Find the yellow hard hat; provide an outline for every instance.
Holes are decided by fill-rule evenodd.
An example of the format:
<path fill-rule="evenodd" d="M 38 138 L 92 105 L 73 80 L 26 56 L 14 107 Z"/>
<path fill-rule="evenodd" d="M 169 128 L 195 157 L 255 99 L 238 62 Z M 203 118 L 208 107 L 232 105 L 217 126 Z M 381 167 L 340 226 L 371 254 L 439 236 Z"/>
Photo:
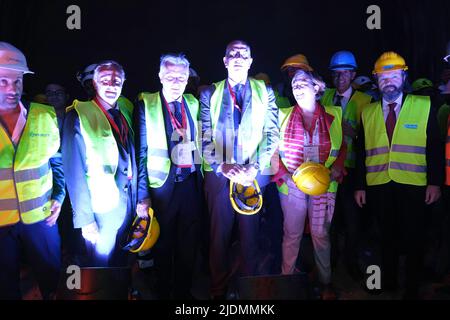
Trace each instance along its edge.
<path fill-rule="evenodd" d="M 299 189 L 304 193 L 310 195 L 315 196 L 323 194 L 328 190 L 330 183 L 330 170 L 323 165 L 319 163 L 311 162 L 304 162 L 301 166 L 297 168 L 292 177 L 292 178 L 298 189 Z"/>
<path fill-rule="evenodd" d="M 405 61 L 403 57 L 398 54 L 394 52 L 385 52 L 379 57 L 375 63 L 374 69 L 372 73 L 374 74 L 396 70 L 397 70 L 401 69 L 405 71 L 409 69 L 408 68 Z"/>
<path fill-rule="evenodd" d="M 244 186 L 230 181 L 230 195 L 229 193 L 231 203 L 234 210 L 241 214 L 248 215 L 252 215 L 258 213 L 262 207 L 263 201 L 262 195 L 259 186 L 258 181 L 254 180 L 252 185 L 248 186 Z"/>
<path fill-rule="evenodd" d="M 301 54 L 297 54 L 286 59 L 280 69 L 283 70 L 288 67 L 295 67 L 308 71 L 313 71 L 313 68 L 310 66 L 308 61 L 305 55 Z"/>
<path fill-rule="evenodd" d="M 132 224 L 131 231 L 128 238 L 128 244 L 122 249 L 135 253 L 148 250 L 153 247 L 157 240 L 160 234 L 160 227 L 158 222 L 154 216 L 153 208 L 149 208 L 148 214 L 148 218 L 144 219 L 137 216 Z"/>

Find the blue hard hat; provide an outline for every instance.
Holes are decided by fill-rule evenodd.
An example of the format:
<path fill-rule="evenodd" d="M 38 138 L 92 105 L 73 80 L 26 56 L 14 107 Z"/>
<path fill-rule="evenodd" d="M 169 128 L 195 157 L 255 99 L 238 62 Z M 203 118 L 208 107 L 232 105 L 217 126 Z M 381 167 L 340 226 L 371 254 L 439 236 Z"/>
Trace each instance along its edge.
<path fill-rule="evenodd" d="M 339 51 L 334 54 L 331 59 L 329 67 L 330 70 L 355 70 L 357 67 L 356 61 L 354 56 L 351 52 L 347 51 Z"/>

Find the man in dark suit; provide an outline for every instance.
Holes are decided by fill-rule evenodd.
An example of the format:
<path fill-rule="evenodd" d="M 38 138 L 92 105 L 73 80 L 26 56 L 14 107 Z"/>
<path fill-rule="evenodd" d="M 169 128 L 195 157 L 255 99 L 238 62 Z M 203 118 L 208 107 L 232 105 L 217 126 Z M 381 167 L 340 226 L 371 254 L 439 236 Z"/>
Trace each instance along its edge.
<path fill-rule="evenodd" d="M 86 266 L 103 267 L 128 266 L 128 255 L 122 248 L 125 244 L 127 236 L 135 210 L 137 177 L 136 172 L 134 142 L 132 127 L 132 113 L 128 108 L 118 101 L 125 78 L 124 69 L 115 61 L 106 61 L 98 64 L 95 69 L 93 81 L 96 92 L 95 99 L 88 101 L 74 101 L 73 105 L 67 109 L 67 113 L 64 123 L 62 154 L 67 186 L 73 210 L 74 228 L 82 228 L 82 234 L 86 241 L 87 253 L 87 260 L 81 263 Z"/>
<path fill-rule="evenodd" d="M 369 207 L 377 219 L 380 231 L 381 263 L 381 290 L 396 291 L 398 287 L 398 278 L 397 274 L 399 255 L 405 253 L 406 257 L 405 270 L 405 291 L 404 298 L 415 299 L 419 297 L 420 278 L 423 261 L 423 229 L 426 219 L 425 212 L 426 206 L 435 202 L 440 196 L 440 186 L 443 181 L 443 147 L 440 139 L 436 116 L 429 97 L 412 95 L 404 93 L 404 87 L 407 67 L 403 58 L 395 52 L 385 52 L 377 61 L 373 72 L 376 76 L 382 97 L 381 101 L 367 105 L 362 112 L 361 127 L 358 136 L 356 166 L 356 185 L 355 200 L 361 208 L 366 202 L 366 193 Z"/>
<path fill-rule="evenodd" d="M 224 299 L 232 273 L 232 263 L 228 259 L 231 249 L 233 225 L 237 223 L 239 230 L 241 275 L 256 275 L 257 261 L 259 215 L 243 215 L 235 213 L 230 202 L 229 191 L 230 182 L 248 185 L 256 178 L 261 188 L 270 182 L 270 160 L 278 144 L 277 108 L 273 91 L 262 82 L 248 77 L 248 71 L 252 63 L 251 53 L 249 45 L 243 41 L 237 40 L 228 44 L 223 60 L 228 72 L 228 78 L 204 89 L 200 96 L 204 166 L 205 174 L 205 192 L 210 218 L 210 252 L 211 294 L 213 298 Z"/>
<path fill-rule="evenodd" d="M 164 55 L 161 59 L 159 76 L 162 86 L 161 92 L 140 94 L 137 110 L 137 123 L 138 127 L 137 144 L 139 152 L 139 169 L 137 214 L 142 217 L 146 217 L 149 206 L 153 208 L 161 229 L 160 236 L 154 248 L 155 266 L 157 278 L 157 296 L 161 299 L 189 299 L 199 237 L 199 224 L 201 209 L 202 187 L 201 161 L 198 144 L 198 117 L 199 111 L 198 100 L 190 94 L 183 94 L 189 77 L 189 61 L 182 55 Z"/>

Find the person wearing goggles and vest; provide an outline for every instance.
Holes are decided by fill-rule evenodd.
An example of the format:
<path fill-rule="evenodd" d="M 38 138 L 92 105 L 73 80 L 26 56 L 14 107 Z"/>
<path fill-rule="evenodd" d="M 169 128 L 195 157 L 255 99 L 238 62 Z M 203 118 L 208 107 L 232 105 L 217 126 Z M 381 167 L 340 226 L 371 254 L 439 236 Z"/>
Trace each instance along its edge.
<path fill-rule="evenodd" d="M 75 100 L 68 109 L 64 125 L 64 137 L 62 147 L 62 153 L 67 186 L 73 210 L 73 223 L 75 228 L 81 228 L 86 244 L 87 252 L 86 261 L 82 263 L 87 266 L 96 267 L 127 266 L 127 252 L 121 248 L 125 243 L 135 210 L 137 177 L 137 171 L 135 163 L 134 138 L 132 127 L 132 114 L 129 109 L 118 101 L 125 79 L 124 69 L 116 61 L 105 61 L 98 64 L 94 70 L 93 82 L 96 93 L 94 100 L 82 101 Z"/>
<path fill-rule="evenodd" d="M 325 90 L 324 94 L 321 99 L 321 103 L 325 106 L 336 106 L 342 109 L 342 125 L 347 151 L 345 162 L 345 168 L 347 173 L 338 190 L 336 196 L 336 209 L 331 229 L 333 266 L 337 265 L 338 247 L 338 238 L 337 229 L 343 229 L 345 237 L 344 257 L 344 261 L 347 271 L 352 278 L 357 281 L 362 279 L 363 274 L 358 265 L 358 259 L 361 241 L 361 213 L 353 198 L 354 189 L 352 184 L 354 172 L 356 154 L 354 149 L 354 145 L 360 122 L 360 117 L 363 107 L 371 102 L 371 96 L 352 88 L 352 82 L 356 75 L 357 64 L 354 55 L 348 51 L 338 51 L 332 56 L 329 66 L 334 87 Z"/>
<path fill-rule="evenodd" d="M 61 158 L 56 156 L 60 145 L 60 140 L 56 113 L 53 107 L 36 103 L 27 104 L 21 101 L 23 90 L 23 74 L 32 73 L 28 68 L 26 59 L 22 52 L 7 42 L 0 42 L 0 299 L 21 299 L 20 284 L 20 265 L 23 253 L 35 273 L 43 299 L 53 299 L 58 283 L 61 263 L 60 240 L 57 223 L 56 224 L 65 195 L 64 180 Z"/>
<path fill-rule="evenodd" d="M 202 181 L 200 149 L 198 144 L 200 131 L 198 127 L 199 107 L 198 101 L 193 95 L 184 93 L 189 77 L 189 62 L 183 54 L 168 54 L 161 57 L 159 76 L 162 87 L 161 91 L 153 93 L 140 93 L 137 109 L 138 132 L 137 139 L 139 158 L 138 198 L 137 214 L 144 217 L 151 206 L 160 225 L 160 236 L 152 250 L 155 258 L 156 284 L 156 294 L 159 299 L 191 299 L 191 288 L 196 256 L 199 247 L 200 219 L 202 208 Z"/>
<path fill-rule="evenodd" d="M 292 82 L 293 94 L 297 102 L 292 108 L 279 109 L 280 142 L 279 153 L 280 159 L 279 170 L 272 180 L 277 182 L 284 219 L 282 250 L 283 259 L 282 266 L 282 274 L 293 274 L 295 269 L 306 219 L 308 216 L 314 249 L 314 256 L 319 276 L 319 280 L 323 287 L 321 296 L 324 301 L 337 298 L 331 285 L 331 274 L 329 229 L 333 215 L 338 181 L 342 179 L 344 170 L 345 148 L 341 124 L 342 116 L 342 108 L 321 105 L 319 101 L 325 89 L 325 83 L 315 74 L 309 71 L 299 70 L 295 73 Z M 299 189 L 291 176 L 302 164 L 310 161 L 321 164 L 330 169 L 330 177 L 332 181 L 323 194 L 309 195 Z"/>
<path fill-rule="evenodd" d="M 228 73 L 228 78 L 205 88 L 201 93 L 200 98 L 202 128 L 205 181 L 205 192 L 210 218 L 210 252 L 211 294 L 214 299 L 225 299 L 232 275 L 232 262 L 228 260 L 231 250 L 234 223 L 238 225 L 240 246 L 240 274 L 246 276 L 256 275 L 258 263 L 257 257 L 259 214 L 243 215 L 234 211 L 230 199 L 230 183 L 232 182 L 248 186 L 256 179 L 261 189 L 270 182 L 270 160 L 278 145 L 277 109 L 273 90 L 262 81 L 248 78 L 248 71 L 253 61 L 249 45 L 244 41 L 236 40 L 227 45 L 223 61 Z"/>
<path fill-rule="evenodd" d="M 406 254 L 404 299 L 417 299 L 419 295 L 420 276 L 423 263 L 423 229 L 426 206 L 436 202 L 440 196 L 440 186 L 443 182 L 443 150 L 435 113 L 429 97 L 406 94 L 404 88 L 408 68 L 403 58 L 395 52 L 385 52 L 376 61 L 374 71 L 382 97 L 381 101 L 366 106 L 362 112 L 361 127 L 358 136 L 357 147 L 355 199 L 360 208 L 367 203 L 377 219 L 380 233 L 381 261 L 381 290 L 395 292 L 398 287 L 398 277 L 397 272 L 399 256 L 402 252 Z"/>

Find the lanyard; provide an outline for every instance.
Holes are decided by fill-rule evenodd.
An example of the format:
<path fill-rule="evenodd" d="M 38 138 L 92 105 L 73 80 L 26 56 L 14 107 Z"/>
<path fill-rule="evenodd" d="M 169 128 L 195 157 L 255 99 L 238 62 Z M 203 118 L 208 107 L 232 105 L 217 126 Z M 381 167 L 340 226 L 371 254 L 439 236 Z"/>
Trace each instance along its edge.
<path fill-rule="evenodd" d="M 241 106 L 238 105 L 237 102 L 235 94 L 231 87 L 230 83 L 228 82 L 227 81 L 229 91 L 231 95 L 233 101 L 234 107 L 238 109 L 241 113 Z M 233 111 L 234 113 L 234 109 L 233 107 Z"/>
<path fill-rule="evenodd" d="M 171 111 L 169 107 L 169 105 L 164 97 L 163 97 L 165 105 L 169 114 L 171 122 L 173 127 L 183 139 L 184 140 L 186 134 L 187 124 L 186 114 L 185 110 L 184 99 L 182 99 L 181 104 L 182 123 L 179 123 L 179 122 Z"/>
<path fill-rule="evenodd" d="M 118 134 L 122 145 L 126 145 L 126 140 L 119 128 L 110 114 L 106 110 L 103 106 L 101 102 L 96 99 L 98 98 L 94 98 L 94 101 L 96 105 L 100 108 L 107 118 L 114 131 L 116 131 Z M 121 118 L 122 123 L 122 127 L 125 125 L 122 120 L 122 116 Z M 127 128 L 127 126 L 124 127 Z"/>

